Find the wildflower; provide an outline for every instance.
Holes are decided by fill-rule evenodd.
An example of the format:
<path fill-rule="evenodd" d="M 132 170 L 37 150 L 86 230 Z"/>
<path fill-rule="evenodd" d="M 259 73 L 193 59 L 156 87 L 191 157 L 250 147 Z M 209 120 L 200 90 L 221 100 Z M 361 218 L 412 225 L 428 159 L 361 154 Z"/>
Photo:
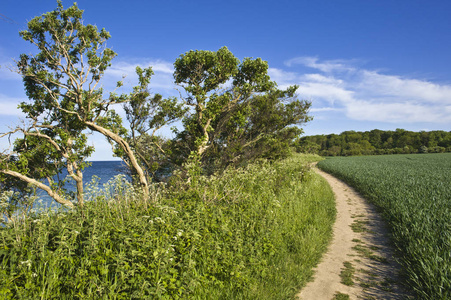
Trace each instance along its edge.
<path fill-rule="evenodd" d="M 157 218 L 153 219 L 157 222 L 159 222 L 163 224 L 165 223 L 163 219 L 159 217 L 155 217 Z"/>
<path fill-rule="evenodd" d="M 31 261 L 30 260 L 19 262 L 22 264 L 20 265 L 25 265 L 29 267 L 31 266 Z"/>

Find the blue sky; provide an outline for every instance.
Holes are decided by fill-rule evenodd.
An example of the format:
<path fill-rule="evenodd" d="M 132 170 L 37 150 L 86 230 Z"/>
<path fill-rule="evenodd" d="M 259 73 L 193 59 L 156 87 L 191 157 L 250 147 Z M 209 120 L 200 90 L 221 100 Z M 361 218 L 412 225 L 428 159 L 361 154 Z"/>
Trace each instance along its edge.
<path fill-rule="evenodd" d="M 239 58 L 260 57 L 269 63 L 271 77 L 282 87 L 293 84 L 300 85 L 298 92 L 300 98 L 311 100 L 313 105 L 310 113 L 315 119 L 304 127 L 306 135 L 337 133 L 347 130 L 361 131 L 374 129 L 391 130 L 398 128 L 416 131 L 423 130 L 451 130 L 451 0 L 410 0 L 248 1 L 181 1 L 177 0 L 157 1 L 133 0 L 129 1 L 77 0 L 79 8 L 85 9 L 84 24 L 94 24 L 109 31 L 112 36 L 107 45 L 119 54 L 102 82 L 106 90 L 113 89 L 115 82 L 127 73 L 126 88 L 136 82 L 133 72 L 136 65 L 146 66 L 152 65 L 156 74 L 151 83 L 152 91 L 168 95 L 178 95 L 172 82 L 172 64 L 179 55 L 190 50 L 216 50 L 225 45 Z M 33 53 L 34 49 L 19 37 L 18 32 L 26 28 L 27 20 L 56 8 L 56 0 L 2 0 L 0 6 L 0 132 L 6 132 L 9 126 L 20 124 L 20 113 L 16 108 L 18 103 L 26 99 L 20 77 L 7 69 L 17 57 L 22 53 Z M 107 160 L 112 158 L 109 146 L 102 137 L 94 135 L 90 139 L 97 149 L 92 160 Z M 68 7 L 74 2 L 63 0 L 63 6 Z M 3 149 L 9 145 L 4 139 L 0 144 Z"/>

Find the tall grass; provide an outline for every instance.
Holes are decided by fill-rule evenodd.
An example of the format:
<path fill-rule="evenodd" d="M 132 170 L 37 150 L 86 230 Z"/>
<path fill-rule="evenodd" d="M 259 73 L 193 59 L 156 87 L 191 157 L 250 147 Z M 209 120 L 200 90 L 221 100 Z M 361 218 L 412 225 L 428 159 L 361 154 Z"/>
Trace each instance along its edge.
<path fill-rule="evenodd" d="M 323 161 L 318 164 L 320 168 L 339 177 L 360 191 L 381 209 L 392 230 L 394 241 L 399 251 L 404 269 L 411 285 L 422 299 L 451 299 L 451 153 L 440 154 L 397 155 L 393 156 L 334 158 Z"/>
<path fill-rule="evenodd" d="M 91 187 L 90 194 L 91 199 L 82 210 L 59 212 L 40 212 L 0 230 L 0 299 L 290 299 L 307 282 L 330 238 L 335 214 L 333 194 L 325 181 L 308 169 L 308 162 L 318 157 L 296 156 L 276 163 L 260 162 L 249 166 L 245 169 L 230 170 L 217 177 L 200 177 L 189 186 L 180 184 L 183 188 L 174 188 L 156 184 L 152 186 L 152 199 L 144 199 L 135 193 L 132 186 L 119 178 L 102 189 Z"/>

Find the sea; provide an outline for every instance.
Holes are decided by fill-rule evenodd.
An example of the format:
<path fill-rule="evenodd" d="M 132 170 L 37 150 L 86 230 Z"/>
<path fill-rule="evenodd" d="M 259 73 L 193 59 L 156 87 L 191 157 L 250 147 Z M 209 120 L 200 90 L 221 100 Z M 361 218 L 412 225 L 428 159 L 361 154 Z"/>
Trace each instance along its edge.
<path fill-rule="evenodd" d="M 98 179 L 98 185 L 100 188 L 110 180 L 114 178 L 116 175 L 123 174 L 126 176 L 126 179 L 130 180 L 125 163 L 121 161 L 92 161 L 90 166 L 85 168 L 83 172 L 83 181 L 85 187 L 93 181 L 95 175 Z M 37 190 L 38 201 L 40 206 L 47 207 L 59 207 L 60 205 L 55 202 L 47 193 L 41 190 Z M 73 181 L 66 184 L 65 187 L 68 191 L 76 191 L 75 184 Z M 61 173 L 60 178 L 64 178 L 67 174 L 67 170 L 66 172 Z"/>

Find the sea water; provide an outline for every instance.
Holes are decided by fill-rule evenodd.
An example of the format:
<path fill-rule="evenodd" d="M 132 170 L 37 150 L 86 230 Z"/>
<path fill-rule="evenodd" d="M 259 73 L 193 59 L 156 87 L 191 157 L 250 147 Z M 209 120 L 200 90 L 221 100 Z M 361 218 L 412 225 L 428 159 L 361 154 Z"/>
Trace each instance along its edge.
<path fill-rule="evenodd" d="M 83 170 L 83 182 L 85 187 L 92 182 L 92 181 L 96 176 L 98 179 L 98 187 L 100 188 L 110 180 L 114 178 L 117 175 L 122 174 L 126 175 L 128 180 L 131 178 L 127 175 L 127 168 L 125 164 L 121 161 L 91 161 L 91 166 L 87 167 Z M 37 192 L 38 199 L 43 200 L 38 202 L 40 202 L 42 206 L 47 207 L 60 206 L 45 192 L 39 189 Z M 65 187 L 68 191 L 76 191 L 75 182 L 72 180 L 66 184 Z M 60 178 L 63 178 L 67 176 L 67 171 L 60 174 Z"/>

